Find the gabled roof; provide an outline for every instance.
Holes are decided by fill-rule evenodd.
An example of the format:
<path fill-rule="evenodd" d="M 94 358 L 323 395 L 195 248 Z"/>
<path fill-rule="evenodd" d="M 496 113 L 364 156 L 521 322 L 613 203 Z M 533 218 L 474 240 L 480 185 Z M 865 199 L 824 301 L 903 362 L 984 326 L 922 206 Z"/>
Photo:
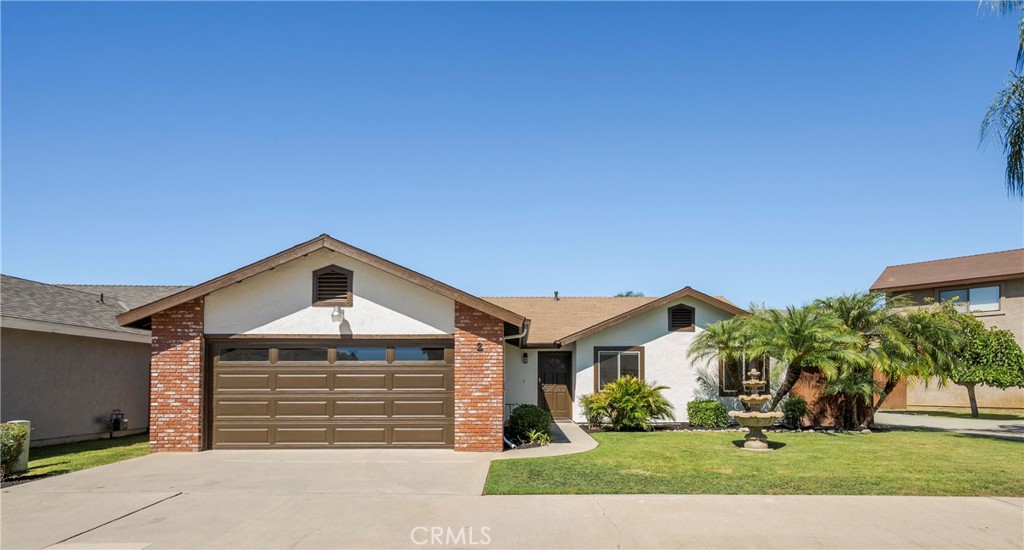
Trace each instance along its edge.
<path fill-rule="evenodd" d="M 118 316 L 117 321 L 123 326 L 147 327 L 153 314 L 205 295 L 319 250 L 327 249 L 364 263 L 458 302 L 474 308 L 518 327 L 523 325 L 525 317 L 453 287 L 340 241 L 325 233 L 315 238 L 226 274 L 133 309 Z"/>
<path fill-rule="evenodd" d="M 871 291 L 890 291 L 909 290 L 958 284 L 966 284 L 1024 277 L 1024 248 L 1005 251 L 898 265 L 886 267 L 871 287 Z"/>
<path fill-rule="evenodd" d="M 11 319 L 69 327 L 76 327 L 123 334 L 148 336 L 149 332 L 141 329 L 124 327 L 117 323 L 117 315 L 124 312 L 125 308 L 113 297 L 104 296 L 102 301 L 99 293 L 93 293 L 29 280 L 2 274 L 0 278 L 0 297 L 2 304 L 0 315 L 5 319 Z M 12 327 L 21 328 L 20 324 Z"/>
<path fill-rule="evenodd" d="M 714 297 L 688 287 L 664 297 L 562 297 L 556 300 L 552 297 L 492 297 L 485 300 L 521 313 L 530 319 L 530 330 L 526 340 L 530 346 L 547 345 L 566 345 L 572 342 L 686 297 L 690 297 L 732 314 L 743 314 L 747 312 L 722 297 Z"/>

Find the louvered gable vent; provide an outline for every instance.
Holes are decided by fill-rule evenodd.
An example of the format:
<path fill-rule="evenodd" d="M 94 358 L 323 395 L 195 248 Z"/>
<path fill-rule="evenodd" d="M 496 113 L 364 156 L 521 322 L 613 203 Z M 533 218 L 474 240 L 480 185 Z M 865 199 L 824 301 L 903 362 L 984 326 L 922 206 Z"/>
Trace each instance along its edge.
<path fill-rule="evenodd" d="M 313 304 L 328 306 L 352 306 L 352 271 L 336 266 L 329 266 L 315 271 L 313 275 Z"/>
<path fill-rule="evenodd" d="M 695 323 L 695 308 L 684 305 L 678 305 L 668 309 L 668 314 L 669 330 L 693 330 Z"/>

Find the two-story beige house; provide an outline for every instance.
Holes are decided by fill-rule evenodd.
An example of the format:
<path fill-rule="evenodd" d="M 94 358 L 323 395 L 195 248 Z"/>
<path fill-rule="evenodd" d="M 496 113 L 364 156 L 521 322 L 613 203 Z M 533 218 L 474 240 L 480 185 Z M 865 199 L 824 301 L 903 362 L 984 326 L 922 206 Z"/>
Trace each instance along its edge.
<path fill-rule="evenodd" d="M 954 301 L 960 310 L 974 315 L 987 325 L 1011 331 L 1019 345 L 1024 346 L 1024 248 L 1006 251 L 892 266 L 887 267 L 873 284 L 871 290 L 884 292 L 890 295 L 905 294 L 917 303 Z M 969 407 L 966 389 L 953 385 L 939 389 L 935 384 L 911 383 L 906 389 L 905 408 L 910 408 Z M 977 394 L 980 408 L 1024 409 L 1024 389 L 1001 390 L 981 386 Z M 890 398 L 895 406 L 903 401 L 898 388 Z"/>

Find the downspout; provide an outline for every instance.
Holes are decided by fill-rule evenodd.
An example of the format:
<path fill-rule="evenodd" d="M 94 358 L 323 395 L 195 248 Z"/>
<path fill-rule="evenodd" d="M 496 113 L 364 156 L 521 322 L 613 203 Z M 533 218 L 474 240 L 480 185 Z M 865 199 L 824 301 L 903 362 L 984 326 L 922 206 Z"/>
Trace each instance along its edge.
<path fill-rule="evenodd" d="M 506 343 L 510 340 L 525 339 L 526 336 L 529 330 L 529 320 L 525 320 L 522 330 L 519 334 L 508 336 L 502 337 L 502 341 Z M 518 346 L 522 348 L 522 345 Z"/>

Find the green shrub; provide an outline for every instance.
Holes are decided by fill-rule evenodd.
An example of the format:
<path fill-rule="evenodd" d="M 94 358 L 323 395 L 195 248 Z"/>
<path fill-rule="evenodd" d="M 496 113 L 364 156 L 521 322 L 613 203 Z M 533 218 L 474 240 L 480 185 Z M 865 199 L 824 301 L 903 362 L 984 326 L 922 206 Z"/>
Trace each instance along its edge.
<path fill-rule="evenodd" d="M 590 427 L 594 429 L 600 428 L 607 420 L 607 394 L 603 392 L 595 392 L 584 396 L 579 400 L 584 414 Z"/>
<path fill-rule="evenodd" d="M 729 425 L 731 419 L 727 414 L 725 405 L 720 402 L 712 400 L 698 400 L 687 403 L 687 411 L 689 422 L 692 427 L 705 428 L 723 428 Z"/>
<path fill-rule="evenodd" d="M 792 396 L 782 403 L 783 423 L 791 428 L 799 428 L 801 425 L 801 420 L 807 413 L 808 405 L 805 399 L 800 396 Z"/>
<path fill-rule="evenodd" d="M 535 405 L 523 404 L 515 408 L 510 415 L 506 429 L 506 437 L 518 443 L 530 442 L 530 432 L 537 432 L 550 435 L 551 425 L 553 419 L 550 413 Z"/>
<path fill-rule="evenodd" d="M 589 421 L 599 424 L 607 422 L 613 431 L 647 431 L 653 428 L 653 420 L 674 419 L 673 407 L 661 394 L 662 390 L 669 389 L 665 386 L 654 386 L 631 376 L 626 376 L 609 383 L 599 392 L 599 396 L 587 399 L 583 404 L 585 414 Z"/>
<path fill-rule="evenodd" d="M 5 423 L 0 425 L 0 478 L 6 478 L 17 463 L 18 459 L 22 452 L 25 440 L 28 432 L 25 426 Z"/>

